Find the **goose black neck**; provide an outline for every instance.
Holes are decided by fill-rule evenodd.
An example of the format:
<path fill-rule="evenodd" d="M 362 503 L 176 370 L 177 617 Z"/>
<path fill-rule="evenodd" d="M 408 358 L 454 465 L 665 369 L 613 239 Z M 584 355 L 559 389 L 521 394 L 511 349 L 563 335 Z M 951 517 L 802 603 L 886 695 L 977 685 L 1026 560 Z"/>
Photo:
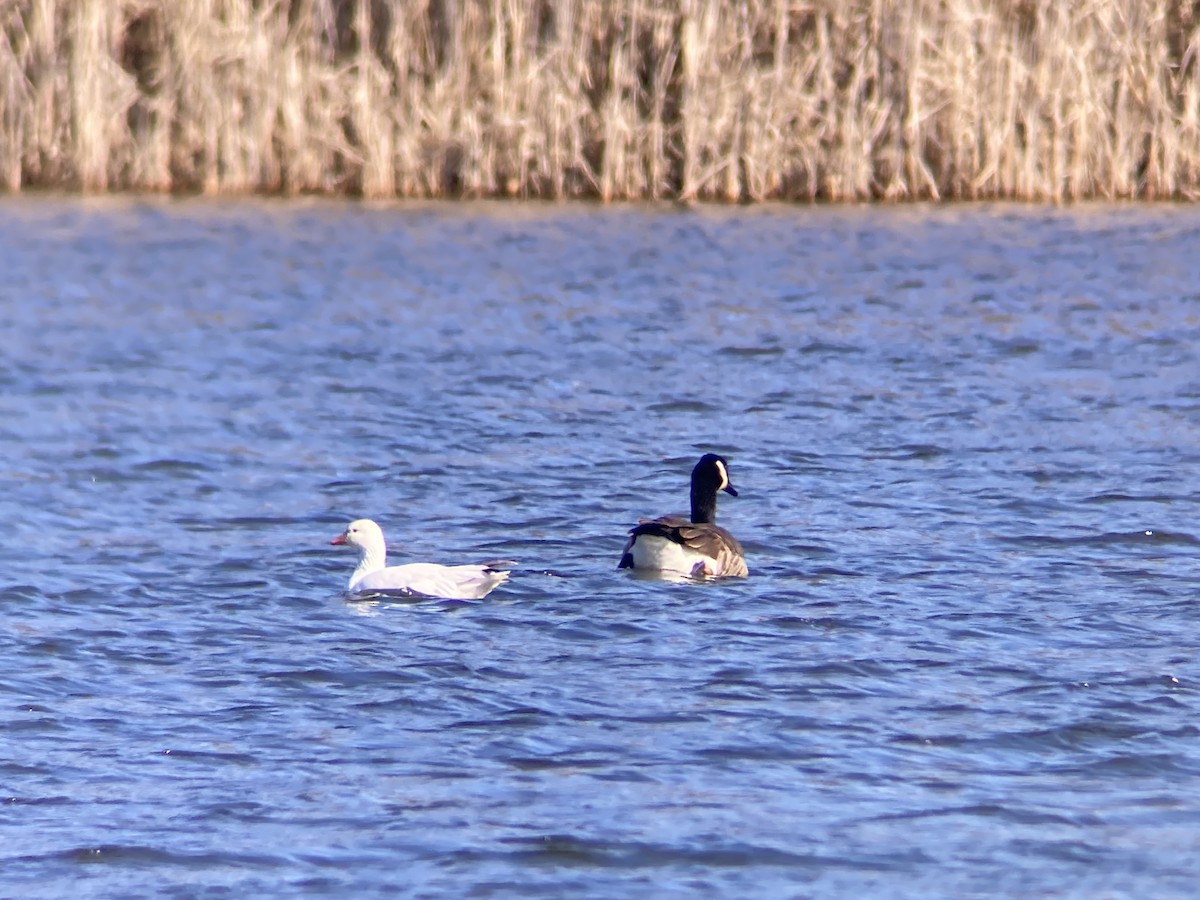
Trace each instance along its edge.
<path fill-rule="evenodd" d="M 711 484 L 699 483 L 693 483 L 691 490 L 691 522 L 699 524 L 708 524 L 715 523 L 716 511 L 717 492 Z"/>

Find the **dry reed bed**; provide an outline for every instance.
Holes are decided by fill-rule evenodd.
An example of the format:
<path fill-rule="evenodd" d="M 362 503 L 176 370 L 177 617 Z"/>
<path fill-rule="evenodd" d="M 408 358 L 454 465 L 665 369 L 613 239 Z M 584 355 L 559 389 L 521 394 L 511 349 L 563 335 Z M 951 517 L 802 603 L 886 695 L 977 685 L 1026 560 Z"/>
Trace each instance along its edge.
<path fill-rule="evenodd" d="M 340 192 L 370 196 L 505 196 L 757 200 L 773 198 L 829 200 L 959 198 L 1193 197 L 1200 193 L 1200 3 L 1162 0 L 552 0 L 0 0 L 0 176 L 9 191 L 45 186 L 204 192 Z"/>

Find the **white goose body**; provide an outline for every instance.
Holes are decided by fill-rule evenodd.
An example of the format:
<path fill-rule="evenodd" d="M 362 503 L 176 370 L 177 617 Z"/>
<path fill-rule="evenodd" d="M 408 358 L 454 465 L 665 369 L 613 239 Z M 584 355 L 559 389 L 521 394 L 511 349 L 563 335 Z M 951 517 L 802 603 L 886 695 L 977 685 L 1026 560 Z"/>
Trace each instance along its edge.
<path fill-rule="evenodd" d="M 401 592 L 442 599 L 481 599 L 509 578 L 509 573 L 484 564 L 450 566 L 431 563 L 415 563 L 393 566 L 386 566 L 386 542 L 381 528 L 371 519 L 360 519 L 350 523 L 343 533 L 332 539 L 331 544 L 355 546 L 360 552 L 359 563 L 350 578 L 347 589 L 351 593 L 382 592 Z"/>

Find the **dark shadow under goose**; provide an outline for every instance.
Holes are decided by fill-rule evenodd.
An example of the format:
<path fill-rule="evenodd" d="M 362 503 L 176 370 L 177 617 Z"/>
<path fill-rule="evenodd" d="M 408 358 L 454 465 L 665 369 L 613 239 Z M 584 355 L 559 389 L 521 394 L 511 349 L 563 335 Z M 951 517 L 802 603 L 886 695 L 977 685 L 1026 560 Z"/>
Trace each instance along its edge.
<path fill-rule="evenodd" d="M 618 567 L 653 572 L 680 573 L 691 576 L 746 576 L 748 572 L 741 545 L 729 531 L 715 524 L 717 495 L 722 490 L 733 496 L 739 495 L 730 482 L 727 461 L 719 455 L 710 453 L 702 456 L 693 469 L 691 481 L 691 517 L 668 515 L 653 519 L 643 519 L 631 530 Z"/>

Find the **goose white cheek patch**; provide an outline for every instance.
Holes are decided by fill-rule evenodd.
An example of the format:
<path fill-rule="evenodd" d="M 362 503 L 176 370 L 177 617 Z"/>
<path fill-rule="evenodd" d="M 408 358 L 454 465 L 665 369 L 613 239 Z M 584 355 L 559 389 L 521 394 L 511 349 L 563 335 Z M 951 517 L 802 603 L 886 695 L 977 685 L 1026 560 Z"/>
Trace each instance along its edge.
<path fill-rule="evenodd" d="M 722 462 L 718 460 L 715 464 L 721 476 L 721 483 L 718 490 L 723 490 L 729 486 L 729 481 L 726 468 Z"/>

